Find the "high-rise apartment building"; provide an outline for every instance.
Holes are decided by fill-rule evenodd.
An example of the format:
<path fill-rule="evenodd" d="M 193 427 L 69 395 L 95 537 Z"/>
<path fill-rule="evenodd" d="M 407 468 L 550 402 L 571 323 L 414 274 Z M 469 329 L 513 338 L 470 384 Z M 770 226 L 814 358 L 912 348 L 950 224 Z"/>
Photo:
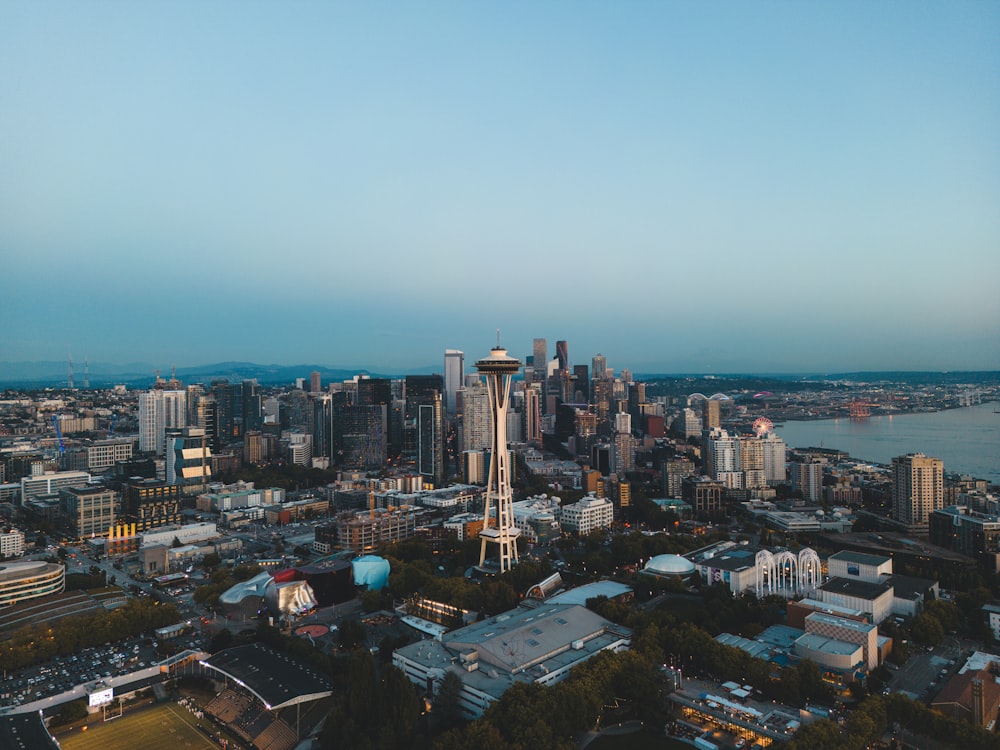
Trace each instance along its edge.
<path fill-rule="evenodd" d="M 662 467 L 663 485 L 664 492 L 667 498 L 681 498 L 683 487 L 682 484 L 684 479 L 688 477 L 694 476 L 694 465 L 691 460 L 684 458 L 665 460 Z"/>
<path fill-rule="evenodd" d="M 721 412 L 720 401 L 714 398 L 704 401 L 703 424 L 703 429 L 709 430 L 721 427 Z"/>
<path fill-rule="evenodd" d="M 822 499 L 822 481 L 824 462 L 820 460 L 812 460 L 807 462 L 794 462 L 790 464 L 791 484 L 793 491 L 800 491 L 804 500 L 810 503 L 820 503 Z"/>
<path fill-rule="evenodd" d="M 187 426 L 187 392 L 183 390 L 174 390 L 154 389 L 139 394 L 138 407 L 139 435 L 139 451 L 154 453 L 159 456 L 164 455 L 166 429 L 180 429 Z"/>
<path fill-rule="evenodd" d="M 729 474 L 740 471 L 739 456 L 739 439 L 735 436 L 730 436 L 726 430 L 717 428 L 707 432 L 705 440 L 706 446 L 706 473 L 712 478 L 717 480 L 722 473 Z"/>
<path fill-rule="evenodd" d="M 786 481 L 786 472 L 787 452 L 785 442 L 775 433 L 770 433 L 760 439 L 762 454 L 762 461 L 765 478 L 768 484 L 779 484 Z"/>
<path fill-rule="evenodd" d="M 465 374 L 464 369 L 464 354 L 461 350 L 447 349 L 444 356 L 444 377 L 445 403 L 448 414 L 455 414 L 457 410 L 457 392 L 463 387 Z"/>
<path fill-rule="evenodd" d="M 685 438 L 695 437 L 701 434 L 702 428 L 702 421 L 698 414 L 691 408 L 684 408 L 680 419 L 681 429 Z"/>
<path fill-rule="evenodd" d="M 463 395 L 463 411 L 462 415 L 463 433 L 463 451 L 491 450 L 492 426 L 489 395 L 485 382 L 474 386 L 466 386 Z"/>
<path fill-rule="evenodd" d="M 751 489 L 763 487 L 767 485 L 766 475 L 764 469 L 763 446 L 762 441 L 755 436 L 741 435 L 739 439 L 739 459 L 740 469 L 744 475 L 744 487 Z"/>
<path fill-rule="evenodd" d="M 630 433 L 626 432 L 616 432 L 613 439 L 614 457 L 614 471 L 619 474 L 623 474 L 627 472 L 632 471 L 635 467 L 635 449 L 636 441 Z"/>
<path fill-rule="evenodd" d="M 911 527 L 926 527 L 929 514 L 943 507 L 944 498 L 943 461 L 918 453 L 914 453 L 893 458 L 891 467 L 892 489 L 892 510 L 893 518 Z"/>

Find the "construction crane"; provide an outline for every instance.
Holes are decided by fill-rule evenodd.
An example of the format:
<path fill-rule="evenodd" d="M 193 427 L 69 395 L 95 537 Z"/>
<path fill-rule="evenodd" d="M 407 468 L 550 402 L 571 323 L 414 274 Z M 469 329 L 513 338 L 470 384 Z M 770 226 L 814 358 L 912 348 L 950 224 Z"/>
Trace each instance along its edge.
<path fill-rule="evenodd" d="M 65 449 L 60 427 L 58 415 L 53 414 L 53 421 L 56 433 L 59 443 L 60 453 L 63 454 L 65 453 Z"/>

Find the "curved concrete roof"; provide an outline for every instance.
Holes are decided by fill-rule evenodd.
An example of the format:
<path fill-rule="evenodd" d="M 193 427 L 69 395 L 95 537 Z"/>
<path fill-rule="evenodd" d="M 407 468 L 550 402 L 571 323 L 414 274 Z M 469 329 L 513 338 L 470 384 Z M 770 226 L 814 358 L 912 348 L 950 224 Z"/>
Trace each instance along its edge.
<path fill-rule="evenodd" d="M 694 572 L 695 568 L 694 564 L 682 556 L 671 554 L 663 554 L 651 558 L 646 564 L 644 569 L 649 572 L 664 575 L 685 575 Z"/>

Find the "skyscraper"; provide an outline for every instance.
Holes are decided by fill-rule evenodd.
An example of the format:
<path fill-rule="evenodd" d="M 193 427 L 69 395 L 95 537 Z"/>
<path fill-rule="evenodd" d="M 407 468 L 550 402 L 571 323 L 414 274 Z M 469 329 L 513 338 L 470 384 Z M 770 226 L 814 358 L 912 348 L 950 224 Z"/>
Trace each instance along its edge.
<path fill-rule="evenodd" d="M 568 352 L 568 342 L 564 340 L 557 340 L 556 345 L 556 355 L 558 363 L 558 369 L 564 371 L 568 371 L 569 367 Z"/>
<path fill-rule="evenodd" d="M 523 424 L 522 431 L 525 442 L 532 443 L 537 443 L 541 441 L 541 415 L 540 390 L 537 385 L 525 384 L 522 409 Z"/>
<path fill-rule="evenodd" d="M 406 375 L 404 382 L 405 405 L 403 413 L 403 431 L 401 443 L 403 452 L 416 458 L 420 442 L 419 428 L 420 406 L 425 405 L 434 405 L 437 401 L 441 401 L 444 385 L 443 377 L 439 374 L 432 375 Z"/>
<path fill-rule="evenodd" d="M 165 476 L 168 484 L 179 485 L 181 496 L 195 495 L 205 491 L 211 479 L 211 452 L 205 430 L 191 427 L 180 430 L 172 431 L 166 442 L 165 460 Z"/>
<path fill-rule="evenodd" d="M 445 400 L 446 409 L 449 414 L 455 414 L 457 410 L 457 391 L 462 388 L 464 381 L 464 354 L 461 350 L 448 349 L 445 351 L 444 366 Z"/>
<path fill-rule="evenodd" d="M 521 361 L 507 355 L 507 351 L 498 345 L 492 349 L 489 356 L 476 362 L 476 368 L 485 377 L 489 395 L 492 418 L 492 447 L 488 482 L 484 513 L 484 527 L 480 534 L 482 541 L 480 565 L 485 563 L 488 543 L 496 544 L 499 549 L 499 567 L 501 572 L 505 572 L 518 562 L 517 539 L 520 534 L 513 517 L 510 458 L 507 446 L 507 411 L 509 407 L 511 380 L 521 367 Z M 491 517 L 495 506 L 496 520 Z"/>
<path fill-rule="evenodd" d="M 313 371 L 310 375 L 310 392 L 317 393 L 321 391 L 321 373 L 318 371 Z"/>
<path fill-rule="evenodd" d="M 607 368 L 607 361 L 605 356 L 598 353 L 592 359 L 591 373 L 594 380 L 604 379 Z"/>
<path fill-rule="evenodd" d="M 474 386 L 467 386 L 464 391 L 462 420 L 463 430 L 463 451 L 479 451 L 491 449 L 492 427 L 489 391 L 484 383 Z"/>
<path fill-rule="evenodd" d="M 915 453 L 893 458 L 891 470 L 892 480 L 892 512 L 893 518 L 909 526 L 927 526 L 930 512 L 943 507 L 944 501 L 943 472 L 943 462 L 939 459 L 928 457 L 922 453 Z"/>
<path fill-rule="evenodd" d="M 443 486 L 445 478 L 445 429 L 443 401 L 440 393 L 435 391 L 429 403 L 419 405 L 417 429 L 418 439 L 418 470 L 426 482 L 437 488 Z"/>
<path fill-rule="evenodd" d="M 544 339 L 535 339 L 534 344 L 531 349 L 532 353 L 531 360 L 535 369 L 535 380 L 544 383 L 545 381 L 546 368 L 549 361 L 549 351 Z M 542 388 L 543 394 L 546 390 Z"/>

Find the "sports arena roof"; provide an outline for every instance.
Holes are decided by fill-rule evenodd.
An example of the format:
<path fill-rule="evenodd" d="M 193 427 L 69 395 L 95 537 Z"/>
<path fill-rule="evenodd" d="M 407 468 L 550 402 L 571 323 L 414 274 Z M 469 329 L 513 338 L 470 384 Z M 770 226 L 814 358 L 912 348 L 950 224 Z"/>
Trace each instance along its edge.
<path fill-rule="evenodd" d="M 221 673 L 252 693 L 271 710 L 276 710 L 326 697 L 332 694 L 332 683 L 330 679 L 307 664 L 276 651 L 260 643 L 256 643 L 224 650 L 201 662 L 205 666 Z"/>
<path fill-rule="evenodd" d="M 644 570 L 651 573 L 662 575 L 687 575 L 693 573 L 695 569 L 695 565 L 690 561 L 682 556 L 670 554 L 658 555 L 650 559 L 645 566 Z"/>
<path fill-rule="evenodd" d="M 549 598 L 546 603 L 557 604 L 569 604 L 585 606 L 588 600 L 602 596 L 611 599 L 631 593 L 633 589 L 628 585 L 609 580 L 605 580 L 588 584 L 564 591 Z"/>
<path fill-rule="evenodd" d="M 9 715 L 0 717 L 0 750 L 45 750 L 49 747 L 53 750 L 58 750 L 59 746 L 49 733 L 43 721 L 41 712 L 33 712 Z"/>

